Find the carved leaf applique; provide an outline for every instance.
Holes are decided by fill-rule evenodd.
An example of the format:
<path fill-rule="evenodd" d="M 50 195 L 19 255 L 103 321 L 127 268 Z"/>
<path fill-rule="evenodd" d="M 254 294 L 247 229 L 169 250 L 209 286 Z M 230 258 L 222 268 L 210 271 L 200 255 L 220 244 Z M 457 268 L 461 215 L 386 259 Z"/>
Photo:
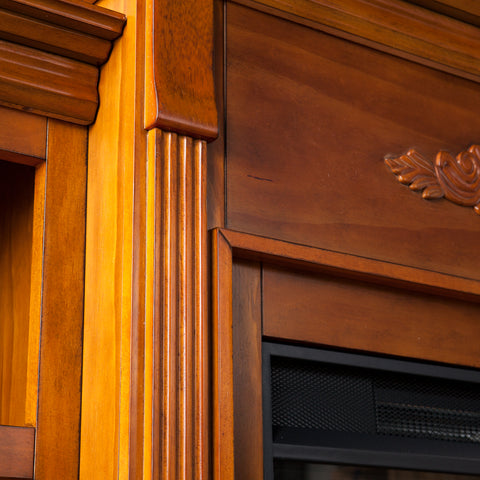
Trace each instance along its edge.
<path fill-rule="evenodd" d="M 409 188 L 415 191 L 422 191 L 422 197 L 427 199 L 442 198 L 444 193 L 438 182 L 435 171 L 434 166 L 429 162 L 414 149 L 410 149 L 406 154 L 396 158 L 385 158 L 385 162 L 391 169 L 401 183 L 409 185 Z"/>
<path fill-rule="evenodd" d="M 458 154 L 455 159 L 449 152 L 439 152 L 436 157 L 435 166 L 436 175 L 443 190 L 446 198 L 455 203 L 465 206 L 476 206 L 480 201 L 480 147 L 476 145 L 472 145 L 468 151 Z"/>
<path fill-rule="evenodd" d="M 458 205 L 473 207 L 475 212 L 480 215 L 480 146 L 474 144 L 466 151 L 462 152 L 455 157 L 446 151 L 441 151 L 437 154 L 434 165 L 412 148 L 405 154 L 395 158 L 385 158 L 385 162 L 390 168 L 400 182 L 407 185 L 413 190 L 422 192 L 422 197 L 426 199 L 445 198 Z"/>

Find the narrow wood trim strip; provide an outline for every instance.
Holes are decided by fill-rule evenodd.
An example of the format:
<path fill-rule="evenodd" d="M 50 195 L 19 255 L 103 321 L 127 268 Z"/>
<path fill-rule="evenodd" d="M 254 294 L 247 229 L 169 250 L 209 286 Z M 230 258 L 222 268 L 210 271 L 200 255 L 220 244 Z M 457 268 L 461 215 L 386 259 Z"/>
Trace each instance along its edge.
<path fill-rule="evenodd" d="M 38 398 L 38 414 L 36 434 L 35 475 L 40 479 L 55 478 L 78 479 L 80 447 L 80 430 L 84 305 L 85 226 L 87 170 L 86 166 L 87 146 L 87 129 L 51 119 L 48 126 L 48 140 L 46 170 L 44 250 L 43 279 Z"/>
<path fill-rule="evenodd" d="M 212 237 L 212 283 L 213 347 L 212 356 L 213 380 L 213 480 L 234 480 L 234 431 L 233 398 L 232 318 L 232 250 L 228 240 L 220 230 L 214 230 Z"/>
<path fill-rule="evenodd" d="M 35 429 L 30 427 L 20 427 L 0 426 L 0 477 L 28 479 L 33 479 L 34 443 Z"/>
<path fill-rule="evenodd" d="M 352 40 L 365 45 L 404 57 L 435 68 L 480 82 L 480 30 L 473 26 L 401 0 L 272 0 L 235 0 L 238 3 Z"/>
<path fill-rule="evenodd" d="M 467 300 L 476 302 L 480 302 L 480 282 L 475 280 L 376 260 L 367 258 L 310 247 L 228 230 L 220 230 L 231 246 L 235 255 L 256 260 L 265 260 L 284 265 L 324 272 L 340 276 L 386 285 Z"/>

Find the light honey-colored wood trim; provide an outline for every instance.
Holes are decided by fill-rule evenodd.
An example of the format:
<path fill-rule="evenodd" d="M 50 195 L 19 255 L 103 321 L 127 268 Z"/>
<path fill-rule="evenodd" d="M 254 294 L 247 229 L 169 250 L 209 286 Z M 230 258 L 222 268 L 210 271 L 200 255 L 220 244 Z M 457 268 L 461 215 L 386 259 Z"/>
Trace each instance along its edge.
<path fill-rule="evenodd" d="M 288 0 L 235 0 L 235 2 L 281 17 L 390 53 L 469 79 L 480 81 L 480 30 L 473 26 L 401 0 Z"/>
<path fill-rule="evenodd" d="M 144 40 L 144 1 L 133 2 L 121 0 L 104 0 L 101 5 L 123 12 L 130 20 L 107 64 L 102 69 L 99 90 L 102 101 L 95 124 L 90 127 L 89 139 L 84 336 L 80 480 L 93 480 L 143 478 L 144 400 L 144 324 L 150 303 L 146 297 L 146 247 L 145 243 L 146 201 L 146 133 L 143 128 Z"/>

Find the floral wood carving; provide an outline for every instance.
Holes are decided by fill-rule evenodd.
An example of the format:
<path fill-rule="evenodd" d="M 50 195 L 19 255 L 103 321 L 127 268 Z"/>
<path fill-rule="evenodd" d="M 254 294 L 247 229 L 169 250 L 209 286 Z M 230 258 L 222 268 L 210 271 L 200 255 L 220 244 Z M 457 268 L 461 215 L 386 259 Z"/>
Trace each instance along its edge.
<path fill-rule="evenodd" d="M 480 215 L 480 145 L 472 145 L 468 150 L 460 153 L 455 158 L 448 152 L 440 151 L 437 155 L 434 163 L 430 162 L 415 150 L 411 149 L 405 154 L 395 158 L 385 158 L 385 162 L 390 168 L 400 182 L 407 185 L 414 191 L 422 191 L 422 197 L 426 199 L 446 198 L 456 204 L 473 207 L 476 213 Z"/>

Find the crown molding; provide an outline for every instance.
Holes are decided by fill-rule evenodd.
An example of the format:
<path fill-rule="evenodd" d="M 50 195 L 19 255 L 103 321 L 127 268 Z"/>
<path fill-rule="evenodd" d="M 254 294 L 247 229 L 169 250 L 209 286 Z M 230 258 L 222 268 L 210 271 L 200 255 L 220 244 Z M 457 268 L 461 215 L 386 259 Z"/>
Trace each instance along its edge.
<path fill-rule="evenodd" d="M 0 9 L 0 104 L 27 111 L 84 125 L 94 122 L 98 103 L 98 87 L 99 67 L 107 61 L 112 47 L 113 41 L 121 35 L 126 20 L 124 15 L 78 0 L 3 0 Z"/>
<path fill-rule="evenodd" d="M 465 23 L 456 19 L 402 0 L 230 0 L 328 33 L 333 35 L 443 71 L 468 79 L 480 82 L 480 29 L 471 24 Z M 428 2 L 430 3 L 448 3 L 446 2 Z"/>

